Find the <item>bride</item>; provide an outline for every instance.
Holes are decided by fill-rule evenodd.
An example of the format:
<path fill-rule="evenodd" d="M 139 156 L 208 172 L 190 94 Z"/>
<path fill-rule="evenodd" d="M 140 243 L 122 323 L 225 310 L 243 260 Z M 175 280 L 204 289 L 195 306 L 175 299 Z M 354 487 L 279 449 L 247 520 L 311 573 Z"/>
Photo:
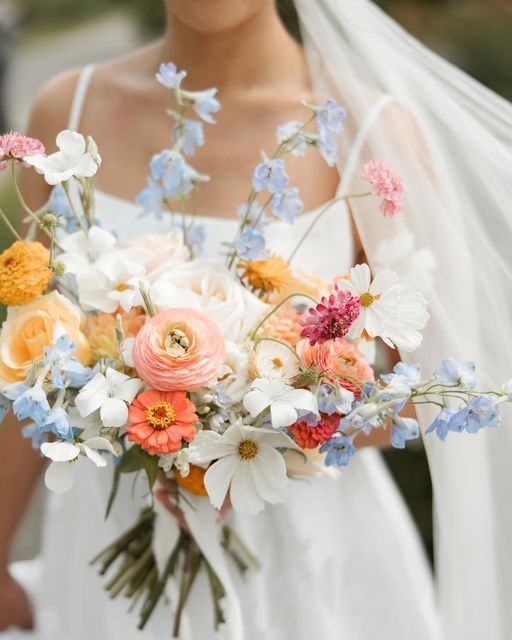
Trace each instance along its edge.
<path fill-rule="evenodd" d="M 144 186 L 149 158 L 168 144 L 169 128 L 165 95 L 153 78 L 162 60 L 187 70 L 187 90 L 218 86 L 222 109 L 195 159 L 195 167 L 212 178 L 197 193 L 197 209 L 206 231 L 205 255 L 216 255 L 221 240 L 234 232 L 237 206 L 243 201 L 261 149 L 273 149 L 276 126 L 302 117 L 301 100 L 312 104 L 333 95 L 348 111 L 337 170 L 329 168 L 315 153 L 287 163 L 291 184 L 299 185 L 306 212 L 292 229 L 275 222 L 269 234 L 274 249 L 289 253 L 316 211 L 340 192 L 358 192 L 359 166 L 369 157 L 380 156 L 403 174 L 409 187 L 405 219 L 382 226 L 360 203 L 349 212 L 340 201 L 302 246 L 297 258 L 326 279 L 347 271 L 365 252 L 374 268 L 384 265 L 406 271 L 430 299 L 432 319 L 419 359 L 428 369 L 446 355 L 473 357 L 490 383 L 512 360 L 507 326 L 512 312 L 508 292 L 510 223 L 505 186 L 510 177 L 511 110 L 507 104 L 425 50 L 367 0 L 297 1 L 303 36 L 303 47 L 285 31 L 272 0 L 166 0 L 167 24 L 164 38 L 123 58 L 58 76 L 44 88 L 35 103 L 28 133 L 52 149 L 56 133 L 67 127 L 95 137 L 104 160 L 96 182 L 96 216 L 104 228 L 129 237 L 148 231 L 163 233 L 171 222 L 142 219 L 133 199 Z M 442 446 L 429 440 L 428 449 L 436 498 L 438 597 L 416 532 L 402 500 L 374 447 L 388 444 L 371 439 L 337 482 L 327 478 L 295 483 L 287 504 L 268 508 L 256 519 L 228 513 L 227 519 L 264 563 L 260 571 L 237 583 L 244 623 L 244 638 L 354 640 L 508 639 L 512 626 L 506 605 L 512 590 L 512 559 L 506 548 L 511 524 L 502 506 L 511 486 L 505 424 L 499 432 Z M 43 465 L 28 445 L 8 429 L 0 435 L 8 458 L 0 470 L 2 563 L 0 578 L 0 629 L 36 627 L 18 636 L 73 640 L 141 637 L 123 601 L 109 602 L 88 560 L 131 521 L 133 509 L 130 484 L 106 523 L 103 518 L 110 477 L 89 474 L 85 464 L 79 471 L 75 492 L 52 498 L 46 514 L 41 583 L 32 594 L 34 608 L 7 569 L 8 548 Z M 231 638 L 228 628 L 215 634 L 204 583 L 197 582 L 182 631 L 185 639 Z M 170 637 L 170 610 L 162 603 L 144 632 L 148 638 Z M 42 179 L 27 173 L 25 188 L 31 206 L 40 207 L 50 195 Z M 426 248 L 436 257 L 433 280 L 422 263 L 407 269 Z M 493 314 L 492 329 L 481 320 L 486 304 Z"/>

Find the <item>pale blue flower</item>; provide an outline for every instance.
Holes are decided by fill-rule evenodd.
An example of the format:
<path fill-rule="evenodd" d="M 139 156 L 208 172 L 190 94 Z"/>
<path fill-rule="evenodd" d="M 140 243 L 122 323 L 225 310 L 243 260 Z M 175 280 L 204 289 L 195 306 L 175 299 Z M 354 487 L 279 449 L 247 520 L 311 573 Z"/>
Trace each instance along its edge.
<path fill-rule="evenodd" d="M 204 225 L 201 223 L 195 223 L 187 229 L 187 245 L 194 250 L 196 256 L 202 253 L 204 243 L 206 236 Z"/>
<path fill-rule="evenodd" d="M 304 133 L 299 132 L 303 126 L 301 122 L 297 121 L 290 121 L 277 128 L 276 135 L 278 144 L 286 143 L 286 149 L 290 151 L 295 157 L 303 157 L 308 147 L 308 139 Z"/>
<path fill-rule="evenodd" d="M 272 197 L 271 205 L 273 213 L 279 218 L 290 224 L 294 222 L 296 216 L 302 212 L 304 205 L 298 194 L 299 194 L 298 188 L 288 188 L 276 194 Z"/>
<path fill-rule="evenodd" d="M 154 180 L 159 181 L 161 180 L 164 188 L 169 196 L 175 195 L 180 191 L 185 171 L 186 163 L 184 157 L 179 153 L 173 150 L 166 149 L 153 156 L 150 163 L 151 175 Z"/>
<path fill-rule="evenodd" d="M 320 453 L 326 453 L 325 462 L 326 466 L 333 466 L 334 465 L 340 467 L 347 466 L 349 463 L 351 458 L 355 455 L 356 451 L 351 438 L 337 433 L 331 439 L 324 443 L 320 449 Z"/>
<path fill-rule="evenodd" d="M 449 429 L 449 424 L 451 419 L 457 412 L 444 407 L 440 413 L 434 421 L 424 433 L 428 434 L 434 431 L 442 442 L 446 439 Z"/>
<path fill-rule="evenodd" d="M 162 186 L 151 178 L 147 177 L 147 187 L 138 194 L 135 199 L 135 203 L 143 207 L 142 215 L 154 214 L 157 219 L 162 219 L 163 216 L 162 211 L 162 203 L 165 197 L 165 191 Z"/>
<path fill-rule="evenodd" d="M 159 68 L 159 72 L 155 75 L 159 83 L 166 88 L 174 90 L 180 87 L 182 80 L 186 77 L 187 73 L 186 71 L 182 71 L 178 72 L 175 64 L 171 63 L 162 63 Z"/>
<path fill-rule="evenodd" d="M 335 166 L 337 162 L 337 143 L 335 137 L 329 130 L 325 129 L 320 131 L 319 139 L 316 141 L 316 145 L 320 153 L 328 165 L 329 166 Z"/>
<path fill-rule="evenodd" d="M 217 90 L 215 87 L 207 90 L 196 92 L 191 92 L 187 93 L 187 96 L 191 101 L 192 106 L 197 115 L 204 121 L 211 124 L 215 124 L 215 119 L 210 115 L 219 111 L 221 107 L 220 102 L 215 97 Z"/>
<path fill-rule="evenodd" d="M 8 398 L 2 394 L 0 392 L 0 423 L 2 422 L 9 411 L 10 409 L 10 402 Z"/>
<path fill-rule="evenodd" d="M 50 368 L 50 375 L 54 386 L 62 390 L 66 384 L 75 388 L 80 388 L 86 384 L 94 375 L 93 370 L 83 366 L 73 355 L 76 350 L 76 346 L 66 334 L 60 336 L 53 347 L 45 347 L 43 364 Z"/>
<path fill-rule="evenodd" d="M 448 430 L 457 432 L 466 431 L 474 434 L 484 427 L 497 426 L 500 421 L 500 414 L 492 399 L 487 396 L 481 396 L 477 397 L 472 397 L 468 404 L 456 413 L 450 420 L 448 426 Z"/>
<path fill-rule="evenodd" d="M 61 222 L 68 233 L 73 233 L 79 230 L 78 222 L 71 208 L 69 201 L 65 192 L 60 184 L 54 187 L 51 191 L 49 200 L 48 201 L 48 208 L 56 215 L 62 218 Z"/>
<path fill-rule="evenodd" d="M 31 423 L 24 426 L 21 431 L 23 437 L 27 439 L 31 439 L 32 443 L 32 448 L 38 450 L 44 442 L 48 442 L 48 434 L 44 432 L 40 431 L 35 423 Z"/>
<path fill-rule="evenodd" d="M 269 221 L 268 217 L 264 213 L 263 207 L 256 201 L 253 201 L 248 214 L 248 207 L 247 203 L 244 203 L 239 206 L 237 210 L 237 216 L 240 224 L 244 224 L 244 226 L 249 226 L 257 230 L 265 226 Z"/>
<path fill-rule="evenodd" d="M 318 401 L 319 411 L 326 414 L 331 415 L 337 413 L 342 415 L 347 414 L 351 411 L 354 400 L 354 395 L 351 391 L 344 388 L 336 381 L 333 386 L 322 384 L 319 390 Z"/>
<path fill-rule="evenodd" d="M 44 390 L 39 386 L 34 386 L 28 388 L 15 399 L 12 405 L 13 412 L 18 420 L 22 421 L 26 419 L 30 419 L 37 423 L 44 423 L 50 414 L 50 407 Z"/>
<path fill-rule="evenodd" d="M 345 119 L 347 114 L 346 110 L 342 107 L 333 99 L 328 99 L 322 107 L 316 107 L 316 120 L 319 131 L 326 130 L 335 135 L 341 133 L 343 130 L 343 122 Z"/>
<path fill-rule="evenodd" d="M 405 442 L 419 438 L 420 432 L 417 420 L 398 416 L 392 416 L 392 423 L 390 443 L 393 447 L 401 449 L 405 448 Z"/>
<path fill-rule="evenodd" d="M 475 365 L 472 361 L 459 362 L 452 358 L 448 358 L 443 361 L 441 367 L 433 373 L 443 382 L 449 385 L 458 385 L 464 388 L 473 389 L 476 384 Z"/>
<path fill-rule="evenodd" d="M 195 156 L 195 146 L 204 146 L 204 131 L 202 123 L 185 118 L 182 122 L 182 125 L 173 129 L 172 139 L 175 145 L 181 139 L 183 139 L 183 151 L 190 156 Z"/>
<path fill-rule="evenodd" d="M 256 192 L 266 189 L 272 193 L 279 193 L 285 188 L 288 182 L 288 177 L 286 173 L 284 160 L 280 159 L 271 159 L 263 162 L 257 165 L 254 171 L 252 185 Z"/>
<path fill-rule="evenodd" d="M 313 427 L 317 426 L 320 421 L 320 415 L 318 412 L 314 412 L 306 410 L 299 410 L 297 417 L 297 422 L 305 422 L 308 426 Z"/>
<path fill-rule="evenodd" d="M 262 234 L 251 229 L 247 229 L 238 237 L 236 248 L 237 254 L 242 258 L 249 260 L 257 260 L 264 259 L 267 255 L 265 249 L 266 243 L 265 238 Z"/>
<path fill-rule="evenodd" d="M 398 362 L 393 369 L 393 374 L 389 374 L 381 376 L 383 381 L 389 384 L 397 377 L 401 378 L 403 381 L 411 387 L 417 384 L 421 381 L 421 368 L 420 364 L 407 365 L 402 362 Z"/>

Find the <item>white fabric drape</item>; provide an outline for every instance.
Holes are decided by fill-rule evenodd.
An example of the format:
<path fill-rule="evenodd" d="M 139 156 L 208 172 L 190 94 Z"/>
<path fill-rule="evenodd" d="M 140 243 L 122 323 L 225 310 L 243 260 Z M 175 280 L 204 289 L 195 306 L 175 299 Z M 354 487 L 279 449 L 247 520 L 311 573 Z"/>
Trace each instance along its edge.
<path fill-rule="evenodd" d="M 477 361 L 480 389 L 496 387 L 512 377 L 512 268 L 510 256 L 512 241 L 512 106 L 440 57 L 429 51 L 368 0 L 297 0 L 297 6 L 315 88 L 322 99 L 334 95 L 347 109 L 346 150 L 353 144 L 354 134 L 379 95 L 389 95 L 392 99 L 368 132 L 359 161 L 377 157 L 394 167 L 403 177 L 407 187 L 405 214 L 387 220 L 376 214 L 376 202 L 353 200 L 355 221 L 371 266 L 382 243 L 406 232 L 413 233 L 416 249 L 428 249 L 434 254 L 436 265 L 432 284 L 420 272 L 418 282 L 429 300 L 431 317 L 422 347 L 407 360 L 420 362 L 428 374 L 447 356 Z M 509 503 L 512 489 L 512 421 L 508 412 L 501 426 L 475 436 L 450 434 L 445 444 L 430 435 L 425 440 L 434 489 L 436 528 L 436 570 L 446 640 L 504 640 L 512 636 L 512 549 L 512 510 Z M 349 192 L 366 191 L 368 186 L 356 178 L 348 187 Z M 429 425 L 430 412 L 419 410 L 423 428 Z"/>

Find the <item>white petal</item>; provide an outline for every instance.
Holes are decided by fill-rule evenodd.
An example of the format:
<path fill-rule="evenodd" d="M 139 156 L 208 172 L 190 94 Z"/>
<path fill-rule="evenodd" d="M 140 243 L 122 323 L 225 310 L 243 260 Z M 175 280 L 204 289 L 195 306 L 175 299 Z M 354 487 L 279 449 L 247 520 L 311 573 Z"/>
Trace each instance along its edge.
<path fill-rule="evenodd" d="M 52 462 L 47 469 L 45 473 L 45 483 L 48 489 L 57 493 L 63 493 L 69 491 L 72 487 L 74 479 L 74 471 L 75 463 L 71 462 Z"/>
<path fill-rule="evenodd" d="M 354 287 L 359 293 L 363 293 L 368 291 L 370 287 L 371 277 L 370 269 L 367 264 L 359 264 L 350 270 L 350 279 Z"/>
<path fill-rule="evenodd" d="M 115 450 L 111 442 L 107 439 L 103 437 L 99 436 L 95 436 L 88 439 L 82 444 L 90 449 L 99 450 L 105 450 L 115 455 Z"/>
<path fill-rule="evenodd" d="M 75 176 L 87 177 L 91 177 L 95 175 L 98 169 L 98 165 L 93 158 L 90 153 L 85 153 L 78 161 L 74 168 L 73 172 Z"/>
<path fill-rule="evenodd" d="M 136 378 L 131 378 L 123 382 L 116 396 L 128 403 L 131 403 L 142 387 L 143 383 L 140 379 Z"/>
<path fill-rule="evenodd" d="M 124 401 L 118 398 L 106 398 L 101 407 L 100 414 L 102 422 L 105 427 L 111 427 L 118 428 L 123 426 L 127 423 L 128 417 L 128 406 Z"/>
<path fill-rule="evenodd" d="M 370 288 L 370 292 L 374 295 L 380 295 L 390 287 L 397 282 L 397 274 L 393 271 L 389 269 L 383 269 L 376 275 L 372 283 Z"/>
<path fill-rule="evenodd" d="M 212 431 L 206 430 L 198 433 L 188 449 L 190 462 L 194 464 L 199 464 L 209 462 L 223 457 L 232 455 L 235 451 L 233 445 L 224 443 L 224 438 L 217 433 Z"/>
<path fill-rule="evenodd" d="M 46 442 L 41 445 L 41 452 L 48 458 L 55 462 L 65 462 L 73 460 L 79 456 L 80 452 L 79 448 L 73 443 L 65 441 L 57 441 L 55 442 Z"/>
<path fill-rule="evenodd" d="M 244 396 L 243 400 L 243 404 L 246 409 L 250 413 L 252 417 L 256 417 L 258 415 L 268 407 L 270 403 L 270 398 L 259 390 L 257 389 L 252 389 Z"/>
<path fill-rule="evenodd" d="M 230 496 L 231 502 L 234 510 L 240 513 L 251 514 L 256 514 L 264 508 L 264 501 L 257 491 L 252 475 L 250 467 L 250 463 L 244 462 L 240 462 L 236 469 L 231 481 Z"/>
<path fill-rule="evenodd" d="M 94 411 L 100 408 L 107 397 L 108 384 L 104 375 L 98 372 L 92 379 L 78 394 L 75 399 L 75 405 L 82 417 L 88 416 Z"/>
<path fill-rule="evenodd" d="M 63 130 L 56 136 L 56 143 L 59 149 L 70 159 L 77 159 L 85 152 L 86 144 L 84 137 L 80 134 L 76 132 L 68 130 Z"/>
<path fill-rule="evenodd" d="M 295 408 L 310 411 L 314 413 L 318 412 L 317 402 L 312 392 L 305 389 L 291 389 L 286 394 L 284 400 L 291 403 Z"/>
<path fill-rule="evenodd" d="M 236 455 L 229 455 L 219 460 L 209 467 L 204 478 L 205 487 L 212 503 L 216 508 L 220 509 L 223 504 L 231 481 L 234 473 L 240 463 L 240 458 Z"/>
<path fill-rule="evenodd" d="M 80 447 L 85 455 L 98 467 L 103 467 L 107 466 L 107 460 L 102 456 L 95 450 L 91 448 L 84 444 L 81 444 Z"/>
<path fill-rule="evenodd" d="M 255 487 L 261 497 L 272 504 L 286 502 L 288 483 L 286 472 L 286 465 L 282 455 L 273 448 L 260 445 L 256 456 L 249 464 Z"/>
<path fill-rule="evenodd" d="M 272 426 L 277 429 L 291 425 L 297 421 L 297 411 L 288 402 L 275 401 L 271 406 L 271 416 Z"/>
<path fill-rule="evenodd" d="M 258 444 L 275 448 L 280 448 L 297 449 L 298 447 L 292 439 L 284 433 L 279 431 L 272 431 L 265 429 L 257 429 L 262 434 L 257 439 Z"/>

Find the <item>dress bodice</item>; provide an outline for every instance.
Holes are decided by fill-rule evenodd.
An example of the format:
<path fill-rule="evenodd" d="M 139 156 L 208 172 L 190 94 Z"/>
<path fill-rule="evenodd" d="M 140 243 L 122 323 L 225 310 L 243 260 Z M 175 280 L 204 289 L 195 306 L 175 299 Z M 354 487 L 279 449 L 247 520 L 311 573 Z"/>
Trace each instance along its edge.
<path fill-rule="evenodd" d="M 349 214 L 343 200 L 332 205 L 312 229 L 296 254 L 293 261 L 299 271 L 328 280 L 347 271 L 353 263 L 354 255 L 354 245 Z M 164 215 L 161 219 L 151 216 L 141 217 L 141 208 L 134 203 L 97 190 L 96 195 L 96 217 L 102 227 L 124 238 L 132 238 L 144 233 L 163 233 L 169 231 L 171 224 L 170 215 Z M 272 222 L 266 228 L 267 245 L 271 252 L 288 258 L 321 210 L 330 203 L 327 203 L 298 217 L 293 225 L 279 221 Z M 233 219 L 204 216 L 196 216 L 203 225 L 205 234 L 202 258 L 220 258 L 225 249 L 222 243 L 233 241 L 237 228 L 237 221 Z"/>

